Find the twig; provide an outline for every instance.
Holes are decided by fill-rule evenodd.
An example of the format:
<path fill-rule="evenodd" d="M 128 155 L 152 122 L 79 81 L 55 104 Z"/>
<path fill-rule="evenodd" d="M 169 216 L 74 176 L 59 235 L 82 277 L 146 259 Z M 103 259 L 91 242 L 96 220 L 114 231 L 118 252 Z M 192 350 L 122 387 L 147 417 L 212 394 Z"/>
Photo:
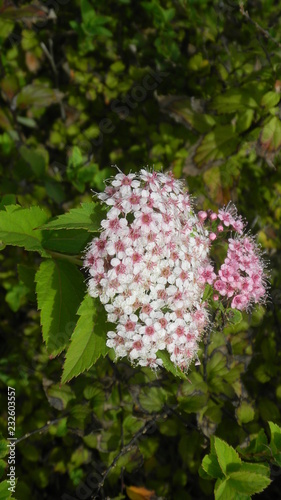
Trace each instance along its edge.
<path fill-rule="evenodd" d="M 280 48 L 281 48 L 281 43 L 277 41 L 274 37 L 272 37 L 268 31 L 263 28 L 255 21 L 251 18 L 247 10 L 244 9 L 244 5 L 243 2 L 240 2 L 239 6 L 240 8 L 240 12 L 245 19 L 251 24 L 266 38 L 270 40 L 276 45 Z"/>
<path fill-rule="evenodd" d="M 115 466 L 120 458 L 129 451 L 130 451 L 133 446 L 138 439 L 144 434 L 148 432 L 148 430 L 154 426 L 156 421 L 161 418 L 167 418 L 171 412 L 171 409 L 166 410 L 159 415 L 156 415 L 151 419 L 147 422 L 145 424 L 132 438 L 127 445 L 125 445 L 114 459 L 108 468 L 105 472 L 102 480 L 99 484 L 98 489 L 98 493 L 102 489 L 105 481 L 111 471 Z M 93 499 L 96 497 L 90 497 Z"/>
<path fill-rule="evenodd" d="M 42 427 L 33 431 L 27 433 L 23 436 L 15 441 L 16 446 L 17 444 L 35 434 L 45 432 L 50 426 L 55 424 L 62 420 L 65 417 L 62 417 L 49 421 Z"/>

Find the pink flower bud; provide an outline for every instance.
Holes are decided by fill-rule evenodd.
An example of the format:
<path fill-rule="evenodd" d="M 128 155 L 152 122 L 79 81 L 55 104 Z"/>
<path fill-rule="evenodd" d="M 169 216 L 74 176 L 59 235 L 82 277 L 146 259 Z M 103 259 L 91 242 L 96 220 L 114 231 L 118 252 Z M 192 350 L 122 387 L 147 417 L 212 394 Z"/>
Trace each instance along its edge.
<path fill-rule="evenodd" d="M 220 300 L 219 299 L 219 295 L 218 294 L 214 294 L 213 296 L 213 300 L 216 301 Z"/>
<path fill-rule="evenodd" d="M 214 212 L 212 212 L 210 216 L 210 220 L 213 221 L 217 219 L 218 215 Z"/>
<path fill-rule="evenodd" d="M 207 212 L 203 211 L 199 211 L 198 214 L 199 219 L 203 222 L 204 221 L 205 221 L 208 215 Z"/>
<path fill-rule="evenodd" d="M 209 239 L 212 241 L 214 241 L 216 238 L 217 237 L 215 233 L 211 232 L 209 235 Z"/>
<path fill-rule="evenodd" d="M 217 229 L 219 232 L 222 232 L 224 229 L 222 225 L 220 224 Z"/>

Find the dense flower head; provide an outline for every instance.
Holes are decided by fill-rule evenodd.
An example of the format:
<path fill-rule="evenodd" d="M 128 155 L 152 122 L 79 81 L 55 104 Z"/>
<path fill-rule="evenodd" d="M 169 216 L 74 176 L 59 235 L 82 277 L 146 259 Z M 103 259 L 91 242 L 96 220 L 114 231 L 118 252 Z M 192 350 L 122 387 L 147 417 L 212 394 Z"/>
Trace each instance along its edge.
<path fill-rule="evenodd" d="M 107 312 L 108 321 L 116 324 L 116 330 L 108 332 L 107 346 L 114 348 L 117 357 L 128 356 L 131 361 L 142 366 L 150 366 L 154 368 L 163 363 L 156 352 L 166 349 L 175 365 L 185 370 L 197 356 L 198 343 L 208 322 L 207 304 L 202 300 L 205 282 L 212 283 L 216 277 L 208 257 L 210 245 L 209 234 L 193 211 L 189 194 L 184 190 L 181 182 L 170 175 L 142 169 L 138 174 L 117 174 L 98 197 L 102 201 L 109 207 L 106 219 L 101 222 L 102 230 L 99 238 L 93 240 L 88 249 L 84 264 L 90 271 L 89 292 L 92 297 L 99 296 Z"/>
<path fill-rule="evenodd" d="M 249 236 L 239 236 L 234 239 L 228 238 L 228 249 L 226 258 L 218 273 L 218 278 L 214 283 L 214 288 L 218 291 L 220 295 L 231 299 L 231 307 L 235 309 L 244 310 L 249 309 L 252 304 L 261 302 L 266 296 L 266 276 L 264 270 L 264 263 L 261 258 L 259 249 L 254 239 Z"/>

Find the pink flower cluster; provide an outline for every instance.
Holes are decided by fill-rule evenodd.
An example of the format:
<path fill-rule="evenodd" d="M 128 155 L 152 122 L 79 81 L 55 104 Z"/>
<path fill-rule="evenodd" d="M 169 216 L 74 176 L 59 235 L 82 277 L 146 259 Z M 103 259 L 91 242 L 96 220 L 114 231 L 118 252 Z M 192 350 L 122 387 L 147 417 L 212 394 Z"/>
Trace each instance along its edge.
<path fill-rule="evenodd" d="M 94 238 L 88 249 L 84 264 L 90 271 L 89 292 L 92 297 L 99 296 L 107 311 L 108 321 L 116 323 L 116 330 L 108 332 L 107 346 L 114 349 L 117 357 L 128 356 L 132 363 L 155 368 L 163 362 L 157 355 L 157 351 L 167 350 L 173 363 L 184 370 L 188 368 L 192 360 L 197 357 L 198 343 L 208 322 L 207 305 L 202 299 L 206 280 L 210 283 L 216 278 L 208 258 L 210 243 L 207 231 L 195 215 L 191 205 L 189 196 L 183 189 L 181 182 L 169 175 L 141 170 L 139 174 L 128 174 L 118 173 L 102 193 L 97 196 L 110 207 L 106 218 L 101 224 L 102 230 L 99 238 Z"/>
<path fill-rule="evenodd" d="M 242 310 L 248 309 L 252 304 L 260 302 L 266 295 L 266 286 L 264 270 L 264 264 L 261 259 L 259 253 L 259 249 L 253 239 L 248 236 L 240 236 L 235 239 L 229 238 L 227 256 L 219 271 L 219 277 L 214 283 L 214 288 L 218 291 L 220 295 L 228 298 L 232 298 L 231 305 L 232 308 Z"/>

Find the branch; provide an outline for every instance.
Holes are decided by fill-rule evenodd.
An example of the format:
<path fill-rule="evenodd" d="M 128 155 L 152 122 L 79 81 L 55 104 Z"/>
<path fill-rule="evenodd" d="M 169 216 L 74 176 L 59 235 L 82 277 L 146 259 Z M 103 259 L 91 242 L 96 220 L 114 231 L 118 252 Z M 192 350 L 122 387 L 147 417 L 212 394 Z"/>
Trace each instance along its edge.
<path fill-rule="evenodd" d="M 15 441 L 16 446 L 17 444 L 35 434 L 45 432 L 50 426 L 55 424 L 62 420 L 65 417 L 62 417 L 49 421 L 42 427 L 33 431 L 27 433 L 23 436 Z"/>
<path fill-rule="evenodd" d="M 240 9 L 240 12 L 245 19 L 251 24 L 266 38 L 270 40 L 276 45 L 280 48 L 281 48 L 281 43 L 271 36 L 269 32 L 263 28 L 255 21 L 251 18 L 247 10 L 244 9 L 243 1 L 242 3 L 241 1 L 239 5 Z"/>
<path fill-rule="evenodd" d="M 148 430 L 154 426 L 156 421 L 161 418 L 167 418 L 171 412 L 171 409 L 166 410 L 159 415 L 156 415 L 151 419 L 147 422 L 145 424 L 132 438 L 127 445 L 125 445 L 114 459 L 108 468 L 105 472 L 102 480 L 99 484 L 98 489 L 98 493 L 103 487 L 104 483 L 110 472 L 116 465 L 119 459 L 125 454 L 130 451 L 137 440 L 143 435 L 148 432 Z M 92 499 L 96 498 L 94 495 Z"/>

